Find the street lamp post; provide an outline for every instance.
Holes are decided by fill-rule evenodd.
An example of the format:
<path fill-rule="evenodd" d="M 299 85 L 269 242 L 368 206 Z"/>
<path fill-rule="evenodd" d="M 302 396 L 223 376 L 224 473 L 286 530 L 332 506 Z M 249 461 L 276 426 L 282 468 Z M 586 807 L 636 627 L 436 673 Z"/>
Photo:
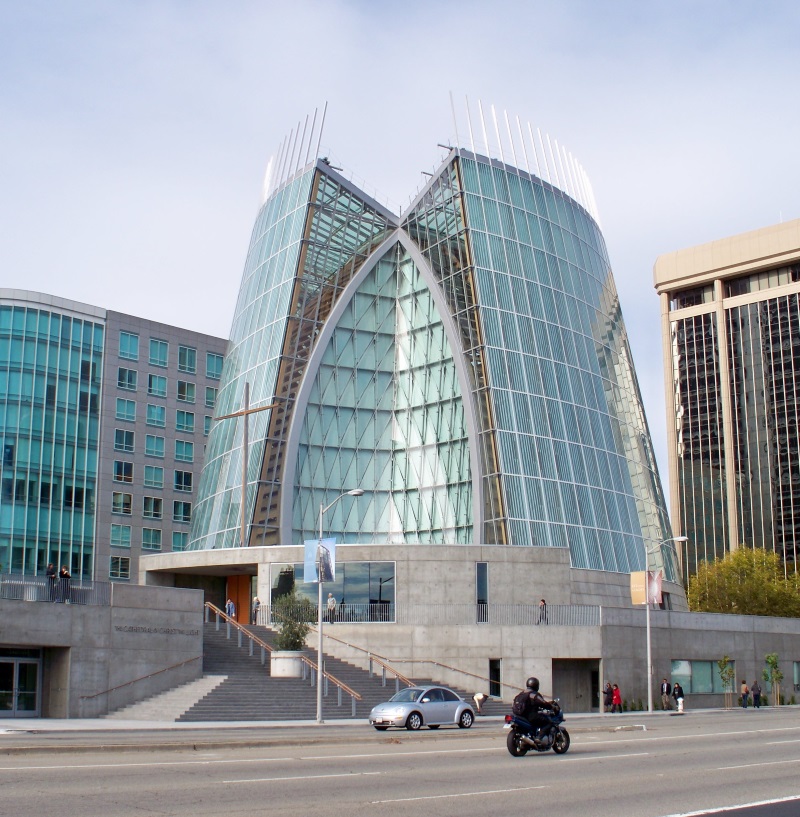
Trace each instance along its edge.
<path fill-rule="evenodd" d="M 647 691 L 648 713 L 653 713 L 653 698 L 652 694 L 653 684 L 653 674 L 651 640 L 650 605 L 650 586 L 648 565 L 650 553 L 661 548 L 662 546 L 672 542 L 684 542 L 689 540 L 685 535 L 661 541 L 658 546 L 652 550 L 648 549 L 645 543 L 645 589 L 646 611 L 646 635 L 647 657 Z"/>
<path fill-rule="evenodd" d="M 319 536 L 317 549 L 318 593 L 318 638 L 317 661 L 317 707 L 316 724 L 324 724 L 322 710 L 323 656 L 323 560 L 322 554 L 323 524 L 324 514 L 340 500 L 346 496 L 358 497 L 364 494 L 364 489 L 357 488 L 343 493 L 338 496 L 328 505 L 320 504 L 318 524 Z"/>

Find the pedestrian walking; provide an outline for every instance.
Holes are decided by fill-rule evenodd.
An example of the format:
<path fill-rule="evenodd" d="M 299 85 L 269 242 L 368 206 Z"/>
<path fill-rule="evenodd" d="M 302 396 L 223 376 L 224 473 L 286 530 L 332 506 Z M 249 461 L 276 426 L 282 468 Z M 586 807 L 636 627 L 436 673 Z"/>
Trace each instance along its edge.
<path fill-rule="evenodd" d="M 742 678 L 740 690 L 741 694 L 741 705 L 744 710 L 748 707 L 749 697 L 749 690 L 745 680 Z"/>
<path fill-rule="evenodd" d="M 622 713 L 622 703 L 621 692 L 617 684 L 613 684 L 612 691 L 612 707 L 611 709 L 612 713 Z"/>
<path fill-rule="evenodd" d="M 753 701 L 753 707 L 757 709 L 761 707 L 761 698 L 762 692 L 761 688 L 756 678 L 753 683 L 750 690 L 752 695 Z"/>
<path fill-rule="evenodd" d="M 539 605 L 537 624 L 547 624 L 547 606 L 545 598 L 541 598 Z"/>
<path fill-rule="evenodd" d="M 613 689 L 611 683 L 608 681 L 606 681 L 603 692 L 603 699 L 604 711 L 610 712 L 613 704 Z"/>

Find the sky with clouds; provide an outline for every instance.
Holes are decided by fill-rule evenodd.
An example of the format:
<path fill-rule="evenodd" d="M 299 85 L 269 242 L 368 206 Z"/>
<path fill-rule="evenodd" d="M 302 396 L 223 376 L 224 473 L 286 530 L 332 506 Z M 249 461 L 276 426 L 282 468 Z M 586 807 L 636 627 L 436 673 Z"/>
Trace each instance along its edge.
<path fill-rule="evenodd" d="M 328 103 L 323 145 L 333 161 L 392 201 L 405 205 L 443 155 L 438 145 L 455 139 L 449 98 L 480 100 L 545 131 L 574 154 L 592 181 L 664 482 L 666 450 L 658 300 L 653 288 L 652 266 L 659 254 L 800 216 L 799 108 L 800 4 L 775 0 L 677 0 L 669 3 L 619 0 L 492 0 L 408 0 L 402 3 L 359 0 L 238 1 L 124 0 L 0 0 L 0 286 L 43 292 L 227 337 L 267 161 L 287 133 L 307 114 Z"/>

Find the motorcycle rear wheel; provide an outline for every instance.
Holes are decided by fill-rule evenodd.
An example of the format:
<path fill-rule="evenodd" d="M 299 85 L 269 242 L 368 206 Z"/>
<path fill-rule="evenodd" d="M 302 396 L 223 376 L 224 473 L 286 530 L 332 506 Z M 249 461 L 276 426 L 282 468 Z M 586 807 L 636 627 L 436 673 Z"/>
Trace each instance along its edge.
<path fill-rule="evenodd" d="M 570 736 L 566 729 L 559 729 L 553 739 L 553 751 L 557 754 L 564 754 L 568 751 L 570 744 Z"/>
<path fill-rule="evenodd" d="M 518 733 L 513 729 L 508 732 L 507 739 L 507 747 L 510 754 L 515 757 L 523 757 L 527 752 L 529 747 L 521 739 Z"/>

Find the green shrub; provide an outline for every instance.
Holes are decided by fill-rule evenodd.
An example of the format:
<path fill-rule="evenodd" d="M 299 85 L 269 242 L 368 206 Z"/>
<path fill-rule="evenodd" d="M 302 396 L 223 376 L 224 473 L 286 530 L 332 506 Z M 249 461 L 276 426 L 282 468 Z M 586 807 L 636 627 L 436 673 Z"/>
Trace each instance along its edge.
<path fill-rule="evenodd" d="M 316 609 L 309 599 L 298 596 L 294 587 L 291 592 L 277 598 L 272 602 L 272 619 L 280 623 L 280 629 L 275 639 L 275 648 L 280 651 L 298 651 L 304 649 L 306 640 L 311 628 L 310 623 L 316 620 Z"/>

